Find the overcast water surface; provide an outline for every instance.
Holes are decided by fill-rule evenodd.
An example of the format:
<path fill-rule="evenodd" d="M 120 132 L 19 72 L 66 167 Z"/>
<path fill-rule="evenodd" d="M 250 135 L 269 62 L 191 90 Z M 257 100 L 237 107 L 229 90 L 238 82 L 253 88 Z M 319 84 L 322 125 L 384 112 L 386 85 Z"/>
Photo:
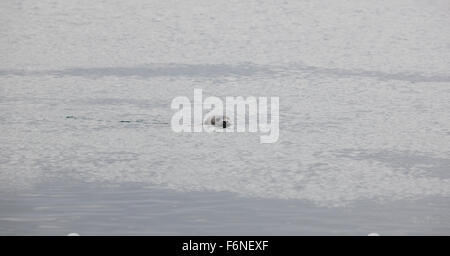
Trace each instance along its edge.
<path fill-rule="evenodd" d="M 11 1 L 0 3 L 0 235 L 64 235 L 74 232 L 84 235 L 364 235 L 374 232 L 384 235 L 450 234 L 450 3 L 444 0 L 344 1 L 143 1 Z M 280 137 L 275 144 L 260 144 L 260 133 L 174 133 L 169 124 L 175 111 L 170 108 L 171 100 L 179 95 L 193 99 L 194 88 L 203 89 L 204 96 L 259 96 L 280 98 Z"/>

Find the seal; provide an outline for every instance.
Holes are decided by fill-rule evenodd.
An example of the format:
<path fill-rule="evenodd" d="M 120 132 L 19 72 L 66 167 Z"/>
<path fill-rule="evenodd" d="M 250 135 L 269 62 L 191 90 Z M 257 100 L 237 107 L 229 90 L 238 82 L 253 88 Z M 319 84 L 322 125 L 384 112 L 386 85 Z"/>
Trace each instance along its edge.
<path fill-rule="evenodd" d="M 226 128 L 230 126 L 231 124 L 231 123 L 228 117 L 224 116 L 212 116 L 208 118 L 205 123 L 209 125 L 212 125 L 218 127 Z"/>

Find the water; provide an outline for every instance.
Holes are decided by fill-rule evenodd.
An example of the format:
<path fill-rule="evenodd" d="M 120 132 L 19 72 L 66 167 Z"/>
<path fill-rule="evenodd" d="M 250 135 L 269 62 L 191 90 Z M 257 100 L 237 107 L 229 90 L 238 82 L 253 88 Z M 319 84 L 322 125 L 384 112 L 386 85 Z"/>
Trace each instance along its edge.
<path fill-rule="evenodd" d="M 398 1 L 382 2 L 286 1 L 265 2 L 195 1 L 131 1 L 125 2 L 93 1 L 66 3 L 47 1 L 7 1 L 1 5 L 0 57 L 0 234 L 64 235 L 75 232 L 82 235 L 119 234 L 185 234 L 190 235 L 235 234 L 366 235 L 374 232 L 383 235 L 450 234 L 450 101 L 449 4 L 445 1 Z M 169 128 L 173 111 L 169 104 L 175 96 L 193 97 L 194 88 L 203 89 L 204 96 L 280 96 L 280 137 L 276 144 L 259 144 L 259 133 L 175 133 Z"/>

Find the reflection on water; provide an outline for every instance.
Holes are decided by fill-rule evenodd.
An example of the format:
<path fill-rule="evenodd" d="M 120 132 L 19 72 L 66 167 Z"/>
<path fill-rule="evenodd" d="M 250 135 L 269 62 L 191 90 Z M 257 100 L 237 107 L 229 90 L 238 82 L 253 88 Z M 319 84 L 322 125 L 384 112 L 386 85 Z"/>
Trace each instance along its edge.
<path fill-rule="evenodd" d="M 399 201 L 395 203 L 376 204 L 368 202 L 358 202 L 347 208 L 324 208 L 296 200 L 277 200 L 240 198 L 230 193 L 204 192 L 192 192 L 186 193 L 170 190 L 145 187 L 135 184 L 121 184 L 121 186 L 107 186 L 96 184 L 58 184 L 43 185 L 31 191 L 17 194 L 1 194 L 0 234 L 55 235 L 64 235 L 77 232 L 81 235 L 261 235 L 366 235 L 374 232 L 383 235 L 448 234 L 448 214 L 446 214 L 445 200 L 441 199 L 409 201 Z"/>
<path fill-rule="evenodd" d="M 40 76 L 44 75 L 61 76 L 78 76 L 96 78 L 108 76 L 121 77 L 138 77 L 142 78 L 161 77 L 229 77 L 254 76 L 278 77 L 297 73 L 332 76 L 339 77 L 359 77 L 372 78 L 380 80 L 396 80 L 414 82 L 450 82 L 450 76 L 445 75 L 428 75 L 417 72 L 398 72 L 394 73 L 390 72 L 372 71 L 356 69 L 348 69 L 330 68 L 311 66 L 299 63 L 291 63 L 288 65 L 259 65 L 249 62 L 234 65 L 218 64 L 165 64 L 161 63 L 136 67 L 74 68 L 59 70 L 36 71 L 30 70 L 0 70 L 0 76 L 12 75 L 15 76 Z"/>

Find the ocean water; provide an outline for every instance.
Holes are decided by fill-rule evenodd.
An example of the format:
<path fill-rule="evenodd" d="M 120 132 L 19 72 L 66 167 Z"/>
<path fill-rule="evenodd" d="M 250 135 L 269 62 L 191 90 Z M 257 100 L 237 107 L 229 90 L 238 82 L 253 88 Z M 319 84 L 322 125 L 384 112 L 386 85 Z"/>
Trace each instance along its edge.
<path fill-rule="evenodd" d="M 450 231 L 450 7 L 449 1 L 349 1 L 63 1 L 1 1 L 0 13 L 0 235 L 64 235 L 74 232 L 84 235 L 365 235 L 374 232 L 383 235 L 449 235 Z M 169 124 L 175 111 L 170 108 L 171 100 L 180 95 L 193 99 L 194 88 L 203 90 L 204 97 L 249 96 L 280 97 L 280 137 L 275 144 L 260 144 L 260 133 L 174 133 Z"/>

